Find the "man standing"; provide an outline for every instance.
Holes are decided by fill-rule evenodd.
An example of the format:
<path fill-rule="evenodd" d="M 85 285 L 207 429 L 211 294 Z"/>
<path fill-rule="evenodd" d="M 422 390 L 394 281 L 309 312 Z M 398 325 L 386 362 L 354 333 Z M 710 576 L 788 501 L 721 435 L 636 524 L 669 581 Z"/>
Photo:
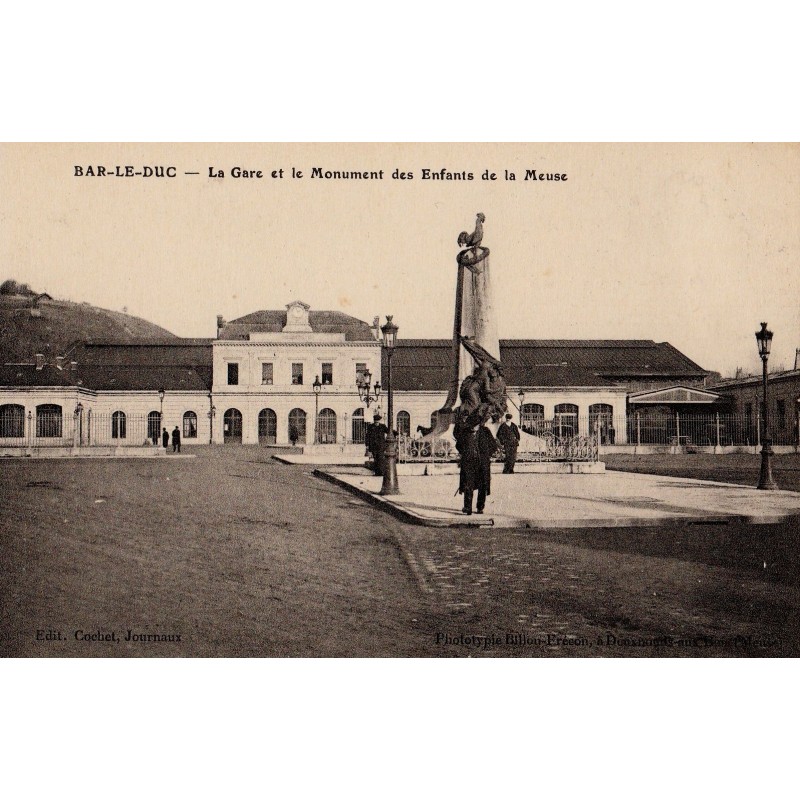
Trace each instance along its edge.
<path fill-rule="evenodd" d="M 166 428 L 163 428 L 162 441 L 162 445 L 166 452 L 168 451 L 169 443 L 169 434 Z"/>
<path fill-rule="evenodd" d="M 471 515 L 473 495 L 476 488 L 478 492 L 476 510 L 477 514 L 483 513 L 487 496 L 490 495 L 491 479 L 491 459 L 497 449 L 497 441 L 490 431 L 482 424 L 474 426 L 461 424 L 453 431 L 456 436 L 456 446 L 461 456 L 459 493 L 464 494 L 463 513 Z"/>
<path fill-rule="evenodd" d="M 176 425 L 172 432 L 172 441 L 173 453 L 175 452 L 180 453 L 181 445 L 181 440 L 180 431 L 177 425 Z"/>
<path fill-rule="evenodd" d="M 376 411 L 373 418 L 373 423 L 370 429 L 370 437 L 368 441 L 370 451 L 373 457 L 373 468 L 376 475 L 383 475 L 384 469 L 386 438 L 388 433 L 388 429 L 386 425 L 381 422 L 382 418 L 379 412 Z"/>
<path fill-rule="evenodd" d="M 517 457 L 517 451 L 520 439 L 520 433 L 519 428 L 515 425 L 511 414 L 506 414 L 505 420 L 500 426 L 497 433 L 497 441 L 501 444 L 504 449 L 505 455 L 505 461 L 503 473 L 511 475 L 514 471 L 514 467 Z"/>

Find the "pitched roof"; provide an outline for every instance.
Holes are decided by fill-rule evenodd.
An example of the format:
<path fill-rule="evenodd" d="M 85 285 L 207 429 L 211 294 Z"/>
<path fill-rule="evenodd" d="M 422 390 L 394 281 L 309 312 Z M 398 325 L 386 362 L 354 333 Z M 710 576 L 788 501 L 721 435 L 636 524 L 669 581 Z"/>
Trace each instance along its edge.
<path fill-rule="evenodd" d="M 199 367 L 211 367 L 213 362 L 212 339 L 180 339 L 158 342 L 148 341 L 136 343 L 90 342 L 79 343 L 70 351 L 69 358 L 78 362 L 79 366 L 90 365 L 109 365 L 130 366 L 165 365 Z"/>
<path fill-rule="evenodd" d="M 607 377 L 654 376 L 671 376 L 704 377 L 707 372 L 667 342 L 657 343 L 651 340 L 500 340 L 501 360 L 510 366 L 523 358 L 527 363 L 546 364 L 566 364 L 591 370 Z"/>
<path fill-rule="evenodd" d="M 150 391 L 157 392 L 161 387 L 167 391 L 209 391 L 212 384 L 210 367 L 205 375 L 201 368 L 197 368 L 169 365 L 164 366 L 146 365 L 123 366 L 117 365 L 98 366 L 79 367 L 78 373 L 79 385 L 91 389 L 105 391 Z"/>
<path fill-rule="evenodd" d="M 763 375 L 753 375 L 719 380 L 709 387 L 715 391 L 724 392 L 728 390 L 754 385 L 760 386 L 763 381 Z M 797 380 L 800 380 L 800 369 L 793 369 L 780 372 L 768 373 L 768 383 Z"/>
<path fill-rule="evenodd" d="M 647 340 L 500 340 L 500 354 L 506 382 L 511 386 L 539 387 L 576 386 L 608 386 L 631 377 L 644 378 L 665 376 L 684 378 L 702 377 L 707 373 L 668 343 L 657 343 Z M 440 339 L 398 341 L 392 360 L 392 376 L 395 390 L 447 391 L 452 361 L 452 341 Z M 383 380 L 387 377 L 384 363 Z"/>
<path fill-rule="evenodd" d="M 368 323 L 338 311 L 310 310 L 309 315 L 309 325 L 314 333 L 344 333 L 346 341 L 374 341 L 373 330 Z M 287 311 L 283 310 L 265 310 L 254 312 L 226 323 L 220 332 L 220 339 L 246 339 L 249 333 L 280 333 L 287 324 Z"/>
<path fill-rule="evenodd" d="M 46 365 L 41 369 L 37 369 L 34 364 L 6 364 L 0 366 L 0 386 L 21 387 L 54 387 L 75 386 L 76 375 L 68 369 L 60 369 L 51 365 Z"/>

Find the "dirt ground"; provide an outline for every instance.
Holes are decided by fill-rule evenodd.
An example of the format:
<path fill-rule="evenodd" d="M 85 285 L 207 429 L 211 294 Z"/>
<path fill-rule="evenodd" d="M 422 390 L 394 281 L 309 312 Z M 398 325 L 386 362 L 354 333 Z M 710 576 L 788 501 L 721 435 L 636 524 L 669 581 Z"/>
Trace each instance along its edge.
<path fill-rule="evenodd" d="M 0 552 L 2 556 L 0 654 L 7 656 L 726 656 L 800 656 L 799 526 L 694 525 L 635 529 L 508 530 L 430 529 L 405 524 L 310 474 L 311 468 L 280 465 L 257 447 L 199 447 L 196 459 L 54 460 L 7 459 L 0 461 Z M 753 464 L 731 464 L 724 481 L 738 469 L 750 480 Z M 713 478 L 708 466 L 694 462 L 699 477 Z M 679 470 L 679 463 L 661 463 L 664 469 Z"/>
<path fill-rule="evenodd" d="M 360 656 L 431 653 L 430 636 L 420 636 L 415 626 L 425 624 L 424 602 L 390 532 L 386 516 L 311 476 L 307 470 L 280 466 L 258 448 L 206 448 L 192 459 L 62 460 L 5 460 L 0 463 L 2 494 L 2 654 L 25 656 Z M 180 641 L 125 640 L 129 630 L 135 634 L 180 637 Z M 117 641 L 83 641 L 84 635 L 107 635 L 114 630 Z M 63 640 L 37 640 L 37 631 L 59 633 Z"/>

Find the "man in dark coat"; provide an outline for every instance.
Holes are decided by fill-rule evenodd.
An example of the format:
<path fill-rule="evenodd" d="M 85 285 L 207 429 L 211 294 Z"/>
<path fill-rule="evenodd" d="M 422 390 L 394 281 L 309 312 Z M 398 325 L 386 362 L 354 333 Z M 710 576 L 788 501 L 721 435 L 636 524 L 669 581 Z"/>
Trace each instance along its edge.
<path fill-rule="evenodd" d="M 172 432 L 172 442 L 173 452 L 177 452 L 180 453 L 181 444 L 181 440 L 180 431 L 177 425 L 176 425 Z"/>
<path fill-rule="evenodd" d="M 503 472 L 509 474 L 514 473 L 514 467 L 517 457 L 517 451 L 520 439 L 520 433 L 518 428 L 514 423 L 511 414 L 506 414 L 505 420 L 498 430 L 496 440 L 502 445 L 505 455 L 505 462 Z"/>
<path fill-rule="evenodd" d="M 368 444 L 369 449 L 373 457 L 373 470 L 376 475 L 383 475 L 385 460 L 386 437 L 388 434 L 388 429 L 386 425 L 382 423 L 382 416 L 376 411 L 373 418 L 373 424 L 370 426 Z"/>
<path fill-rule="evenodd" d="M 482 424 L 475 426 L 463 424 L 455 426 L 454 433 L 456 437 L 456 446 L 461 456 L 459 493 L 464 495 L 463 513 L 471 515 L 473 495 L 476 488 L 478 492 L 476 510 L 477 514 L 483 513 L 487 496 L 490 496 L 491 480 L 491 459 L 497 449 L 497 442 L 491 431 Z"/>
<path fill-rule="evenodd" d="M 162 439 L 162 445 L 167 452 L 169 445 L 169 434 L 166 428 L 163 428 Z"/>

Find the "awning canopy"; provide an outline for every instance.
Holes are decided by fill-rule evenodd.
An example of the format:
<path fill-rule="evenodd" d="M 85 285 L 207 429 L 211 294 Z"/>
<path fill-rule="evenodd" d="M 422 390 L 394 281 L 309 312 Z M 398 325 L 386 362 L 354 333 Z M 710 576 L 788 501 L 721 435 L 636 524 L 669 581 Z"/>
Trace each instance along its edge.
<path fill-rule="evenodd" d="M 633 404 L 663 405 L 668 404 L 700 404 L 707 405 L 720 402 L 722 398 L 718 393 L 691 387 L 679 386 L 671 387 L 632 393 L 628 395 L 628 403 Z"/>

